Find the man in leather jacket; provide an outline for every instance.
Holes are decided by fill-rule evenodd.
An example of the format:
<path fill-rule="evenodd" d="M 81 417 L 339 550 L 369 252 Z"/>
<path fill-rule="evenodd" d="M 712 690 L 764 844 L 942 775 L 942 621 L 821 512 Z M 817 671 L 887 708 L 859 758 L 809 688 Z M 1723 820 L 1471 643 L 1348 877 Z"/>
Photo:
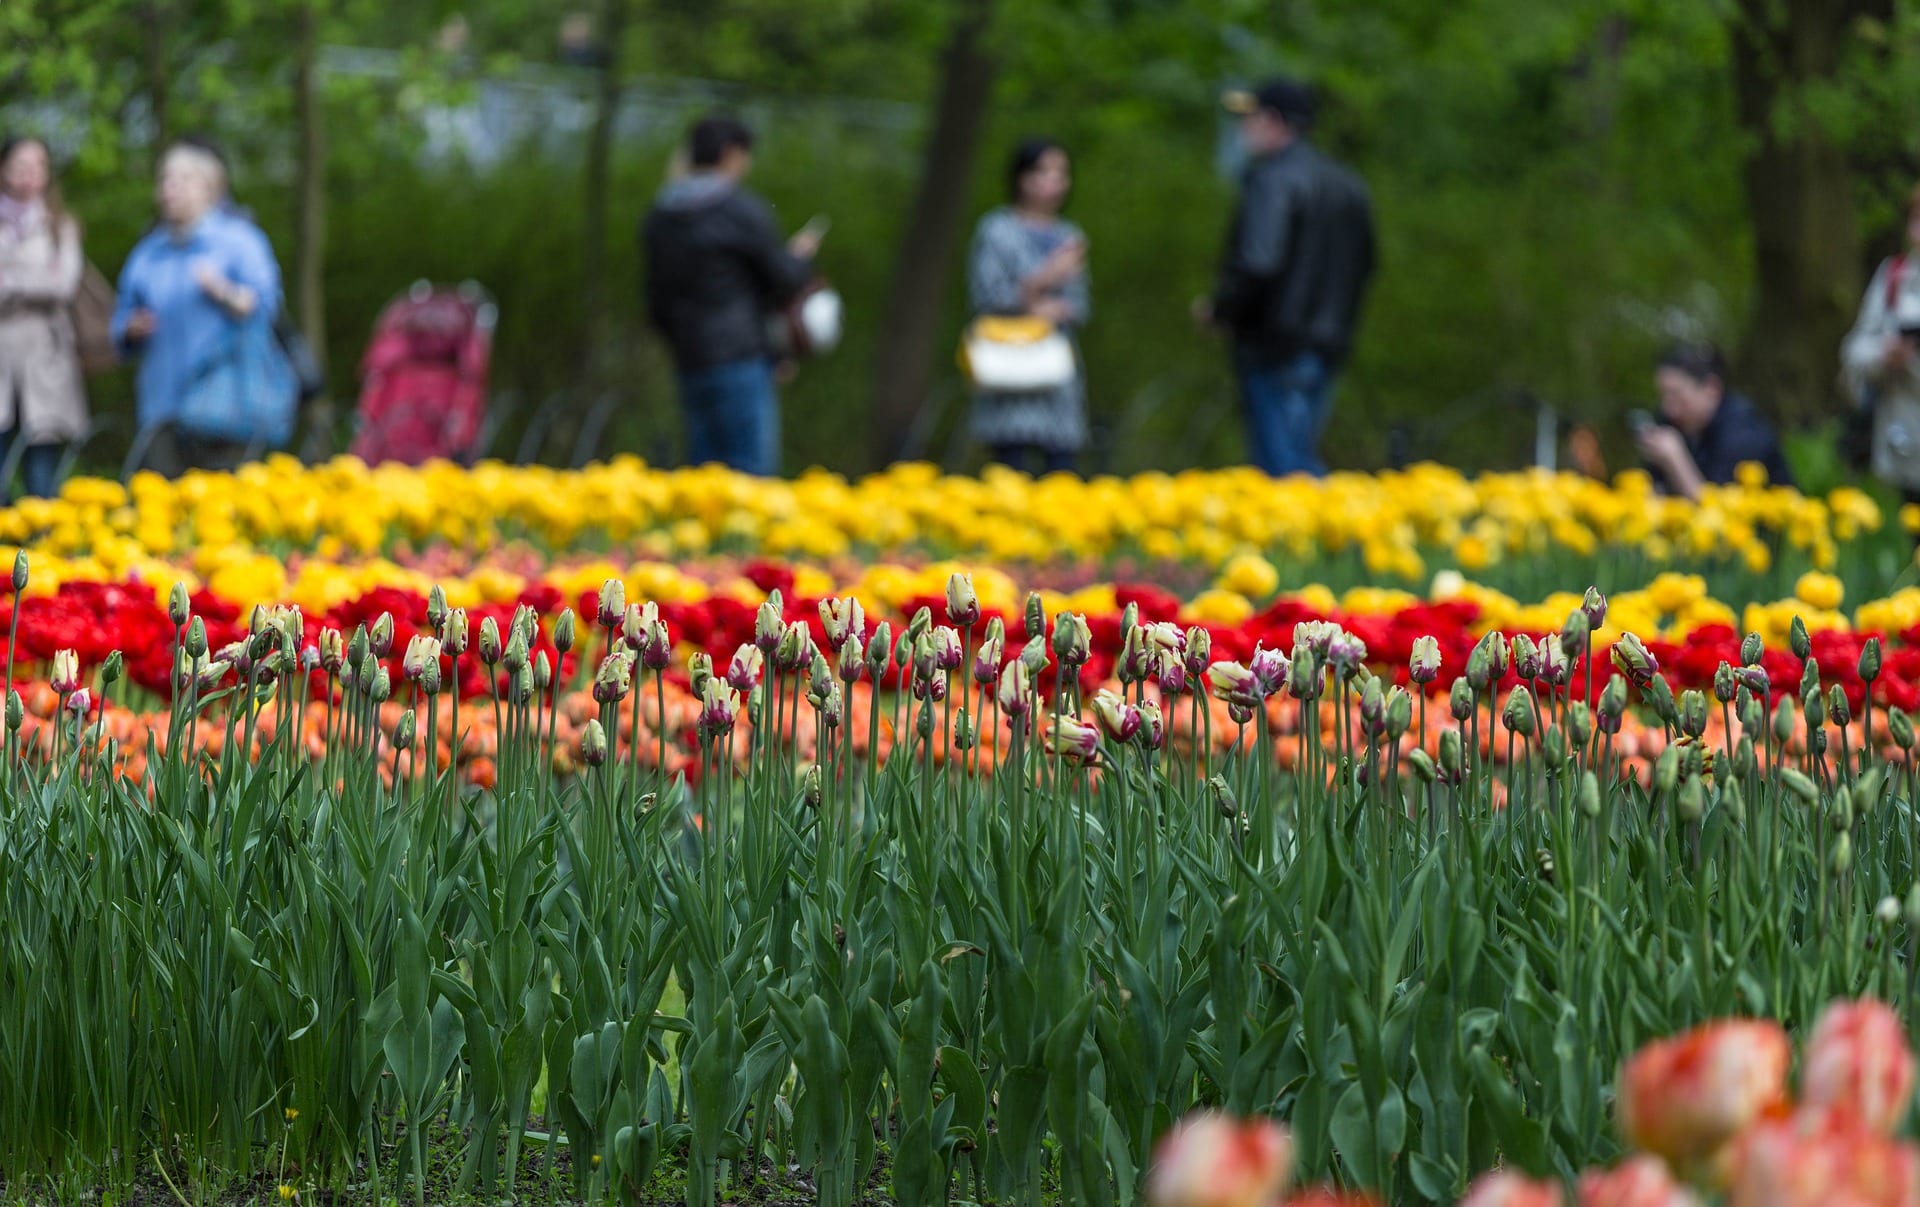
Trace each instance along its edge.
<path fill-rule="evenodd" d="M 1213 296 L 1196 304 L 1196 316 L 1229 333 L 1253 462 L 1272 475 L 1326 473 L 1318 451 L 1336 375 L 1348 352 L 1361 303 L 1374 267 L 1375 251 L 1370 202 L 1362 180 L 1306 140 L 1315 108 L 1312 94 L 1303 84 L 1279 78 L 1252 92 L 1229 92 L 1223 103 L 1240 117 L 1240 137 L 1249 157 Z"/>
<path fill-rule="evenodd" d="M 769 205 L 741 185 L 752 160 L 752 133 L 737 119 L 715 115 L 696 123 L 690 138 L 690 171 L 667 184 L 657 196 L 641 228 L 647 268 L 646 299 L 650 321 L 670 346 L 676 366 L 693 463 L 720 462 L 746 473 L 773 475 L 779 470 L 779 414 L 767 320 L 792 301 L 809 281 L 820 235 L 808 228 L 783 243 Z"/>

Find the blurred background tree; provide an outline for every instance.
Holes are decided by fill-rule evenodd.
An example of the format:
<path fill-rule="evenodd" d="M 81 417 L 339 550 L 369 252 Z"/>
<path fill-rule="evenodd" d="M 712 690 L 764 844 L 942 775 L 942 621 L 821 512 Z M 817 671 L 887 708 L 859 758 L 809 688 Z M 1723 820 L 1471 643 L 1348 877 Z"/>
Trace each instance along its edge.
<path fill-rule="evenodd" d="M 1469 0 L 1465 3 L 1315 0 L 434 0 L 13 0 L 0 6 L 0 124 L 53 142 L 94 260 L 111 273 L 149 220 L 153 152 L 166 134 L 208 131 L 228 146 L 239 195 L 275 238 L 298 319 L 327 353 L 335 396 L 350 401 L 359 350 L 381 305 L 417 278 L 481 281 L 499 300 L 496 453 L 562 461 L 619 448 L 670 462 L 680 446 L 670 369 L 641 317 L 635 227 L 686 124 L 714 104 L 737 109 L 763 133 L 756 182 L 790 228 L 821 212 L 834 218 L 821 266 L 848 300 L 847 340 L 786 390 L 788 466 L 858 470 L 903 453 L 966 466 L 964 386 L 951 355 L 965 314 L 960 256 L 972 222 L 1004 192 L 1003 156 L 1019 136 L 1045 132 L 1074 151 L 1073 214 L 1091 238 L 1095 317 L 1084 339 L 1097 438 L 1087 466 L 1117 471 L 1221 463 L 1241 456 L 1236 405 L 1220 347 L 1187 322 L 1189 299 L 1207 289 L 1235 183 L 1219 89 L 1282 69 L 1311 79 L 1324 93 L 1319 141 L 1363 172 L 1375 193 L 1383 263 L 1328 440 L 1335 463 L 1359 467 L 1426 455 L 1475 466 L 1519 464 L 1532 452 L 1536 401 L 1614 433 L 1622 409 L 1646 403 L 1652 352 L 1675 335 L 1716 337 L 1734 351 L 1742 384 L 1795 426 L 1835 417 L 1834 354 L 1874 260 L 1896 247 L 1919 148 L 1906 117 L 1919 94 L 1920 16 L 1904 0 Z M 339 445 L 351 407 L 316 410 L 311 451 Z M 125 415 L 127 383 L 96 382 L 96 410 Z"/>

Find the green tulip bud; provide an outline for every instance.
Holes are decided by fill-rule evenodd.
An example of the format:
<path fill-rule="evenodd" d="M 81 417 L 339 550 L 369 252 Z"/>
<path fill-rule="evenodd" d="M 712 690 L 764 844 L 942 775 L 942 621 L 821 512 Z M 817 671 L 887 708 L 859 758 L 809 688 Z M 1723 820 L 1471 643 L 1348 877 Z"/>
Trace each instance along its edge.
<path fill-rule="evenodd" d="M 1566 736 L 1560 727 L 1555 726 L 1546 730 L 1541 745 L 1544 760 L 1549 771 L 1557 774 L 1566 766 L 1568 754 Z"/>
<path fill-rule="evenodd" d="M 1759 731 L 1765 721 L 1764 707 L 1758 698 L 1742 687 L 1740 700 L 1737 706 L 1737 715 L 1743 730 L 1750 733 Z"/>
<path fill-rule="evenodd" d="M 1804 621 L 1797 613 L 1790 622 L 1789 635 L 1789 647 L 1796 658 L 1807 659 L 1811 653 L 1811 641 Z"/>
<path fill-rule="evenodd" d="M 1741 648 L 1742 666 L 1753 667 L 1761 664 L 1764 652 L 1764 643 L 1759 633 L 1747 633 L 1743 640 Z"/>
<path fill-rule="evenodd" d="M 905 634 L 910 641 L 917 641 L 920 636 L 930 631 L 933 623 L 932 614 L 929 607 L 923 606 L 918 608 L 910 619 Z"/>
<path fill-rule="evenodd" d="M 1602 805 L 1597 775 L 1591 769 L 1582 774 L 1578 792 L 1578 802 L 1581 812 L 1590 819 L 1599 817 Z"/>
<path fill-rule="evenodd" d="M 1476 694 L 1472 685 L 1464 676 L 1454 681 L 1449 694 L 1449 708 L 1451 716 L 1457 721 L 1464 722 L 1473 715 L 1477 703 Z"/>
<path fill-rule="evenodd" d="M 502 639 L 497 620 L 492 616 L 483 617 L 477 644 L 477 651 L 482 662 L 490 668 L 500 662 L 503 652 Z"/>
<path fill-rule="evenodd" d="M 1888 727 L 1894 743 L 1903 751 L 1911 751 L 1914 745 L 1914 730 L 1912 721 L 1909 715 L 1899 708 L 1895 708 L 1890 711 L 1888 718 Z"/>
<path fill-rule="evenodd" d="M 1449 781 L 1456 781 L 1461 778 L 1464 768 L 1464 751 L 1462 738 L 1458 730 L 1446 730 L 1441 735 L 1439 745 L 1439 766 Z"/>
<path fill-rule="evenodd" d="M 1023 612 L 1023 623 L 1025 632 L 1029 638 L 1045 634 L 1047 627 L 1044 603 L 1038 592 L 1030 592 L 1025 601 Z"/>
<path fill-rule="evenodd" d="M 108 686 L 118 681 L 122 678 L 124 671 L 124 659 L 120 650 L 114 649 L 108 656 L 103 663 L 101 670 L 102 686 Z"/>
<path fill-rule="evenodd" d="M 1826 703 L 1821 695 L 1816 692 L 1808 695 L 1804 700 L 1803 713 L 1806 724 L 1810 732 L 1818 730 L 1825 723 L 1827 714 Z"/>
<path fill-rule="evenodd" d="M 1793 768 L 1786 768 L 1780 772 L 1782 785 L 1807 805 L 1815 804 L 1819 796 L 1817 785 L 1803 773 Z"/>
<path fill-rule="evenodd" d="M 375 673 L 371 682 L 371 697 L 375 703 L 382 703 L 391 697 L 391 681 L 389 671 L 383 665 Z"/>
<path fill-rule="evenodd" d="M 1860 815 L 1865 816 L 1874 811 L 1879 804 L 1885 776 L 1885 764 L 1877 764 L 1859 775 L 1852 788 L 1852 798 L 1856 809 Z"/>
<path fill-rule="evenodd" d="M 1854 817 L 1851 793 L 1843 785 L 1835 794 L 1829 806 L 1829 821 L 1833 829 L 1838 832 L 1847 832 L 1852 828 Z"/>
<path fill-rule="evenodd" d="M 169 619 L 177 628 L 185 625 L 191 614 L 191 608 L 189 592 L 184 583 L 176 581 L 169 592 L 168 609 Z"/>
<path fill-rule="evenodd" d="M 691 693 L 697 701 L 706 699 L 707 688 L 713 678 L 713 669 L 711 657 L 707 652 L 695 652 L 689 659 L 689 685 Z"/>
<path fill-rule="evenodd" d="M 1900 900 L 1896 896 L 1888 895 L 1880 900 L 1875 911 L 1875 919 L 1884 929 L 1891 929 L 1901 921 L 1902 907 Z"/>
<path fill-rule="evenodd" d="M 426 609 L 426 618 L 429 626 L 437 633 L 442 626 L 449 611 L 446 595 L 442 587 L 437 583 L 430 587 Z"/>
<path fill-rule="evenodd" d="M 1591 741 L 1593 730 L 1593 718 L 1592 711 L 1584 701 L 1575 701 L 1568 707 L 1566 723 L 1569 737 L 1574 745 L 1583 748 Z"/>
<path fill-rule="evenodd" d="M 1682 693 L 1679 712 L 1680 716 L 1680 729 L 1689 736 L 1698 739 L 1704 734 L 1708 718 L 1708 709 L 1706 696 L 1698 690 L 1688 689 Z"/>
<path fill-rule="evenodd" d="M 208 639 L 204 622 L 199 616 L 191 618 L 182 647 L 191 659 L 197 660 L 205 658 L 208 653 Z"/>
<path fill-rule="evenodd" d="M 1224 777 L 1215 774 L 1208 781 L 1208 789 L 1217 811 L 1224 819 L 1236 819 L 1240 813 L 1237 797 Z M 1915 891 L 1920 894 L 1920 886 Z"/>
<path fill-rule="evenodd" d="M 1388 693 L 1386 708 L 1386 728 L 1389 739 L 1396 741 L 1407 732 L 1411 725 L 1413 713 L 1412 697 L 1403 689 L 1397 686 Z"/>
<path fill-rule="evenodd" d="M 1654 788 L 1660 792 L 1671 792 L 1679 780 L 1681 748 L 1670 743 L 1656 761 L 1653 778 Z"/>
<path fill-rule="evenodd" d="M 29 579 L 28 568 L 28 559 L 25 549 L 17 551 L 12 574 L 13 593 L 17 596 L 24 592 L 28 584 Z"/>
<path fill-rule="evenodd" d="M 604 728 L 598 718 L 589 718 L 582 730 L 581 743 L 581 759 L 586 765 L 597 767 L 603 765 L 608 757 L 608 742 Z"/>
<path fill-rule="evenodd" d="M 411 750 L 416 734 L 416 716 L 414 710 L 410 708 L 402 713 L 395 727 L 392 740 L 395 750 Z"/>
<path fill-rule="evenodd" d="M 1560 633 L 1561 645 L 1570 659 L 1579 657 L 1586 649 L 1590 634 L 1590 625 L 1584 612 L 1577 609 L 1569 613 Z"/>
<path fill-rule="evenodd" d="M 1832 871 L 1837 875 L 1844 875 L 1850 870 L 1852 861 L 1852 846 L 1850 834 L 1840 833 L 1834 840 L 1830 854 Z"/>
<path fill-rule="evenodd" d="M 1679 817 L 1685 822 L 1698 822 L 1704 813 L 1705 805 L 1704 787 L 1702 781 L 1697 776 L 1687 779 L 1681 786 L 1678 797 L 1677 810 Z"/>
<path fill-rule="evenodd" d="M 1745 807 L 1743 795 L 1737 781 L 1730 781 L 1721 788 L 1719 796 L 1719 806 L 1736 825 L 1743 825 L 1745 821 Z"/>
<path fill-rule="evenodd" d="M 1792 737 L 1795 728 L 1792 701 L 1783 695 L 1780 699 L 1772 718 L 1773 737 L 1777 744 L 1785 744 Z"/>
<path fill-rule="evenodd" d="M 1756 769 L 1757 761 L 1753 742 L 1751 737 L 1743 735 L 1734 748 L 1733 763 L 1734 774 L 1744 778 L 1752 776 Z"/>
<path fill-rule="evenodd" d="M 824 783 L 822 767 L 816 762 L 807 768 L 802 781 L 802 799 L 806 807 L 818 810 L 824 795 Z"/>
<path fill-rule="evenodd" d="M 1432 757 L 1424 749 L 1416 748 L 1407 757 L 1417 779 L 1422 783 L 1431 784 L 1438 778 L 1439 769 Z"/>
<path fill-rule="evenodd" d="M 1828 693 L 1827 710 L 1834 723 L 1844 728 L 1851 723 L 1851 707 L 1846 695 L 1841 686 L 1837 683 L 1832 685 Z"/>
<path fill-rule="evenodd" d="M 1715 698 L 1723 704 L 1731 702 L 1740 688 L 1733 668 L 1729 663 L 1722 661 L 1716 670 L 1713 679 L 1713 691 Z"/>
<path fill-rule="evenodd" d="M 555 622 L 552 635 L 554 647 L 559 654 L 564 655 L 573 649 L 576 639 L 576 615 L 570 607 L 564 609 Z M 608 580 L 613 583 L 620 580 Z"/>
<path fill-rule="evenodd" d="M 972 750 L 976 742 L 976 729 L 965 707 L 956 709 L 953 722 L 954 730 L 954 748 L 960 751 Z"/>
<path fill-rule="evenodd" d="M 1859 676 L 1864 682 L 1871 684 L 1878 678 L 1882 664 L 1882 651 L 1880 637 L 1868 637 L 1862 648 L 1857 668 Z"/>
<path fill-rule="evenodd" d="M 24 723 L 24 705 L 22 697 L 17 690 L 8 689 L 5 706 L 5 721 L 8 731 L 17 733 Z"/>
<path fill-rule="evenodd" d="M 1621 676 L 1612 675 L 1602 693 L 1597 710 L 1600 718 L 1616 720 L 1624 716 L 1627 704 L 1627 683 Z"/>
<path fill-rule="evenodd" d="M 535 655 L 533 662 L 533 682 L 536 690 L 544 692 L 551 686 L 553 679 L 552 667 L 545 650 L 540 650 Z M 423 676 L 421 686 L 430 694 L 435 694 L 439 690 L 441 677 L 438 661 L 436 659 Z"/>

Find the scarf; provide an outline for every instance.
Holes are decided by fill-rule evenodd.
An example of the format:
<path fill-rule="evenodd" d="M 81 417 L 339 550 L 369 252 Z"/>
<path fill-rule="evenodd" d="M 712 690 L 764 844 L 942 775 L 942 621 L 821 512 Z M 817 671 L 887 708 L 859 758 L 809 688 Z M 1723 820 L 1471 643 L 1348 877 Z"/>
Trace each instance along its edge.
<path fill-rule="evenodd" d="M 10 230 L 16 241 L 23 240 L 43 222 L 45 214 L 45 202 L 40 199 L 24 201 L 0 192 L 0 229 Z"/>

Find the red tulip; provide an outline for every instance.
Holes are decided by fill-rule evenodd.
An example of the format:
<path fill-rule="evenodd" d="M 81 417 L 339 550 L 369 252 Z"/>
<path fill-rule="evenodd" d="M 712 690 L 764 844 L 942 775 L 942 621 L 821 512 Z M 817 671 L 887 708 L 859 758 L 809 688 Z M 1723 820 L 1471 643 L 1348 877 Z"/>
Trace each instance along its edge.
<path fill-rule="evenodd" d="M 1617 1110 L 1622 1133 L 1631 1144 L 1681 1164 L 1709 1157 L 1770 1107 L 1784 1101 L 1791 1051 L 1787 1034 L 1776 1023 L 1735 1019 L 1713 1022 L 1671 1038 L 1647 1044 L 1626 1062 L 1620 1073 Z"/>

